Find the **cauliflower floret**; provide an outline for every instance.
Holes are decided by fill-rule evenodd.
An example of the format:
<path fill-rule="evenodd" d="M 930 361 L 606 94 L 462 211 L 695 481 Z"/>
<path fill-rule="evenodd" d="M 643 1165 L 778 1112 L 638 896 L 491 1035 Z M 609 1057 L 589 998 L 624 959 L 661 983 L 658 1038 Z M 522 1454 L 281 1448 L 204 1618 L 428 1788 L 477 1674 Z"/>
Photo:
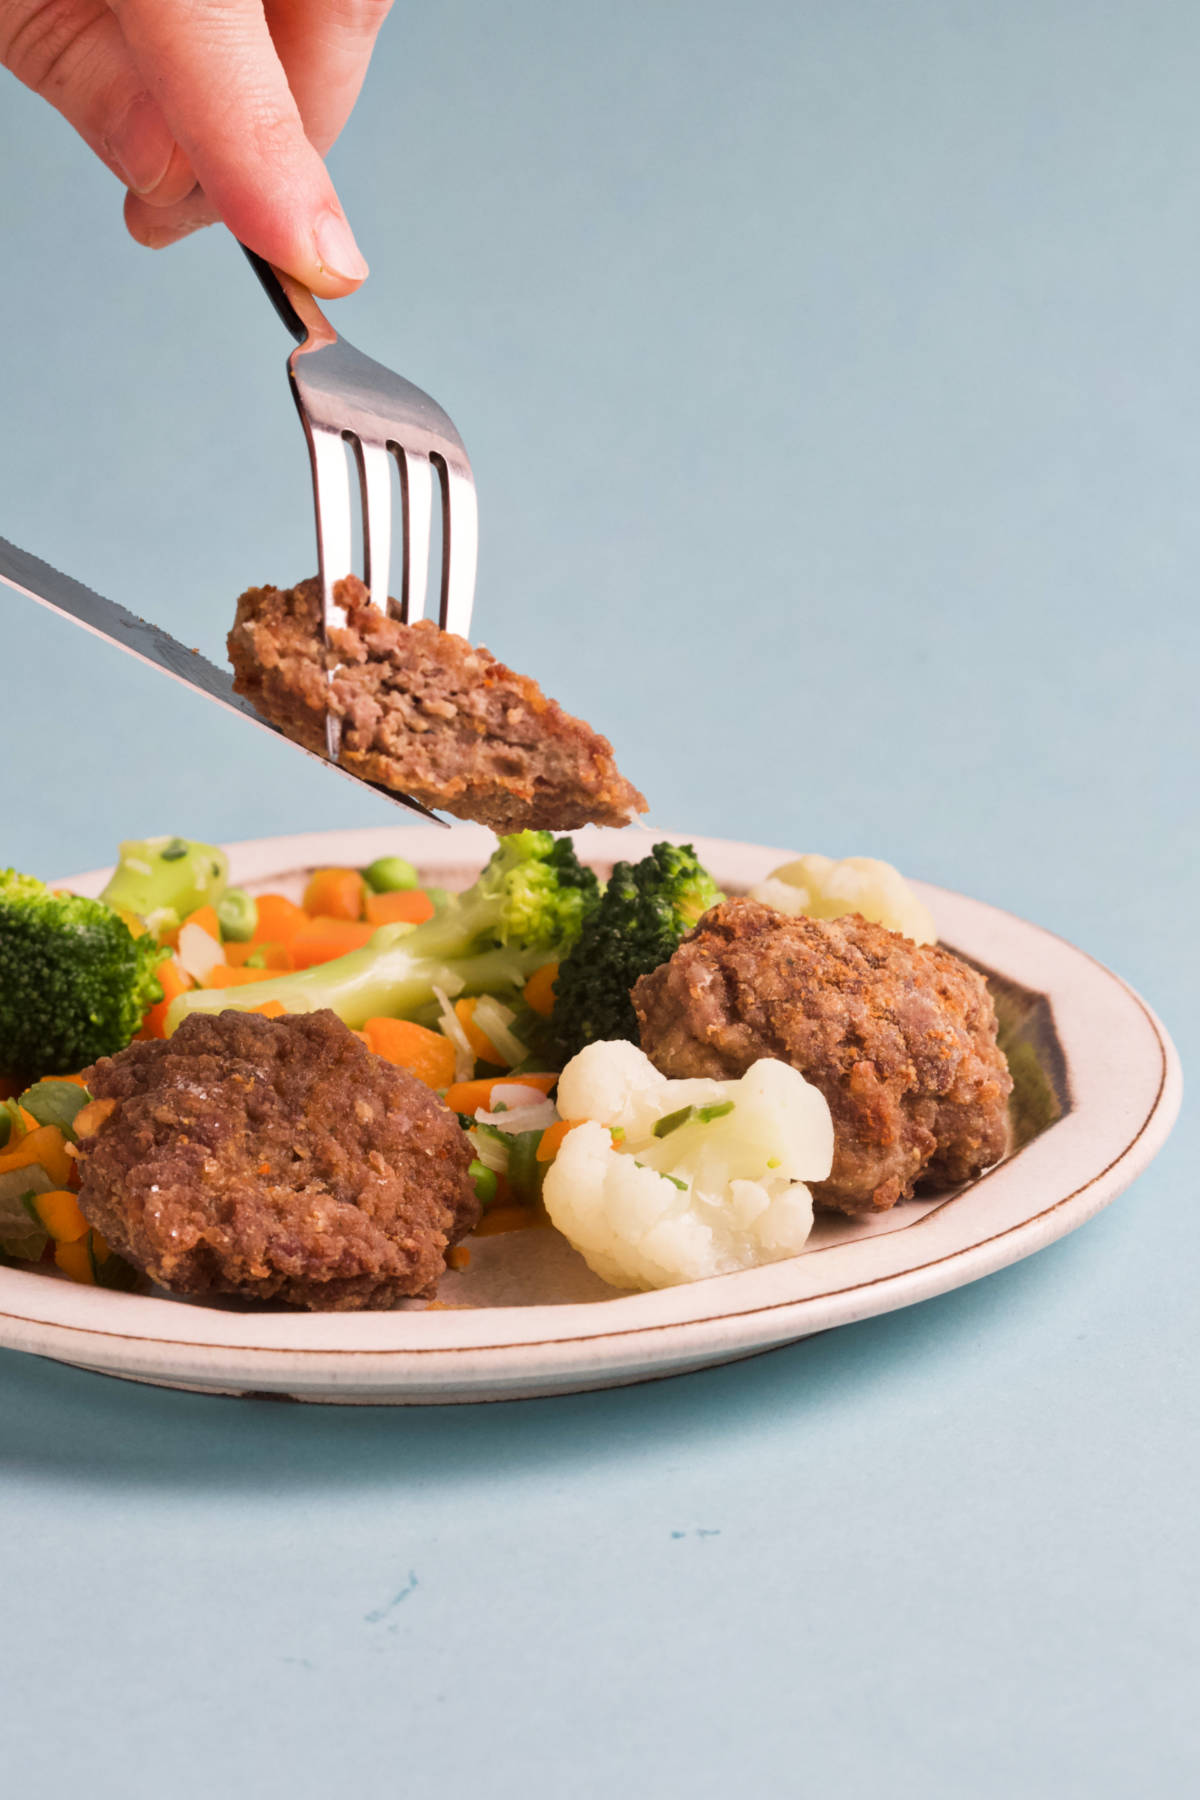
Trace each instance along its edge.
<path fill-rule="evenodd" d="M 866 857 L 850 857 L 837 861 L 813 852 L 788 862 L 749 890 L 749 897 L 790 915 L 830 920 L 852 912 L 923 945 L 937 942 L 937 932 L 932 915 L 892 864 Z"/>
<path fill-rule="evenodd" d="M 563 1118 L 582 1122 L 567 1135 L 545 1178 L 543 1197 L 550 1218 L 600 1277 L 618 1287 L 655 1288 L 737 1271 L 798 1253 L 812 1228 L 812 1200 L 806 1181 L 825 1179 L 832 1165 L 834 1128 L 823 1095 L 787 1064 L 763 1058 L 738 1080 L 668 1080 L 631 1042 L 605 1041 L 590 1044 L 568 1063 L 559 1082 L 558 1105 Z"/>

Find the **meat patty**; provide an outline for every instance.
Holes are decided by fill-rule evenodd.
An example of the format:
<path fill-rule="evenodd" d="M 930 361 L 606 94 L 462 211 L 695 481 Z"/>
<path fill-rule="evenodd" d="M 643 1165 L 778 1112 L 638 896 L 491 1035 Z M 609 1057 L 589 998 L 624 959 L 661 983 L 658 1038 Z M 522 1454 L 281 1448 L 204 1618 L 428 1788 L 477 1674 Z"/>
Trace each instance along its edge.
<path fill-rule="evenodd" d="M 347 628 L 332 634 L 328 661 L 336 666 L 331 689 L 326 679 L 326 653 L 320 645 L 320 585 L 313 579 L 291 589 L 251 588 L 241 596 L 227 644 L 237 691 L 292 739 L 323 753 L 327 709 L 343 719 L 341 763 L 355 774 L 505 834 L 525 829 L 571 830 L 587 823 L 620 826 L 648 807 L 645 799 L 617 770 L 610 742 L 542 694 L 536 683 L 428 620 L 406 626 L 372 608 L 364 585 L 352 576 L 334 588 L 349 616 Z"/>
<path fill-rule="evenodd" d="M 95 1135 L 82 1141 L 80 1208 L 118 1253 L 168 1289 L 182 1294 L 231 1293 L 328 1310 L 387 1308 L 404 1296 L 434 1294 L 447 1248 L 476 1225 L 481 1211 L 468 1173 L 469 1145 L 453 1114 L 417 1079 L 374 1056 L 331 1011 L 274 1019 L 230 1009 L 215 1015 L 191 1014 L 166 1041 L 141 1041 L 96 1064 L 85 1076 L 93 1096 L 115 1103 Z"/>
<path fill-rule="evenodd" d="M 831 1177 L 812 1187 L 818 1204 L 851 1214 L 887 1209 L 925 1180 L 948 1185 L 967 1180 L 1004 1155 L 1008 1139 L 1007 1098 L 1013 1084 L 996 1036 L 994 1005 L 982 978 L 949 951 L 917 944 L 856 914 L 825 921 L 787 916 L 749 899 L 731 899 L 709 910 L 667 963 L 639 979 L 632 994 L 644 1050 L 667 1077 L 739 1077 L 760 1057 L 790 1062 L 821 1090 L 830 1106 L 836 1137 Z"/>

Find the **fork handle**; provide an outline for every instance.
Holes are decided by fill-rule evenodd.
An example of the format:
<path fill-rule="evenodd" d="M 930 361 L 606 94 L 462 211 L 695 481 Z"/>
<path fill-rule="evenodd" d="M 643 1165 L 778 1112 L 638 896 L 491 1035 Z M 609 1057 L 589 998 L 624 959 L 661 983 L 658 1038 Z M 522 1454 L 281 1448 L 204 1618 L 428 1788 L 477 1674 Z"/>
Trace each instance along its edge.
<path fill-rule="evenodd" d="M 336 341 L 337 334 L 317 304 L 310 291 L 293 277 L 271 265 L 244 244 L 239 245 L 282 322 L 298 344 Z"/>

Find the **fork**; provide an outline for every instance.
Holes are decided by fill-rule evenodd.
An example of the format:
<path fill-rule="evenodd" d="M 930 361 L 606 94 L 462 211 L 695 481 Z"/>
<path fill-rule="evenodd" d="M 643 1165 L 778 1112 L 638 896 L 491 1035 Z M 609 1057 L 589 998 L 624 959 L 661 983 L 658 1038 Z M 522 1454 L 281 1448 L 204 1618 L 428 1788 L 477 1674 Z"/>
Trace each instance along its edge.
<path fill-rule="evenodd" d="M 346 450 L 349 445 L 356 463 L 361 500 L 363 578 L 374 606 L 408 624 L 426 616 L 434 473 L 438 474 L 441 498 L 440 628 L 468 635 L 476 576 L 478 527 L 474 481 L 463 442 L 446 412 L 424 391 L 357 350 L 334 330 L 309 291 L 292 277 L 241 246 L 278 315 L 297 342 L 286 366 L 307 441 L 312 467 L 324 639 L 347 623 L 346 609 L 335 599 L 335 583 L 352 572 L 352 492 Z M 402 577 L 397 601 L 389 597 L 392 527 L 391 458 L 398 464 L 401 492 Z M 342 722 L 330 711 L 326 715 L 326 746 L 330 761 L 339 761 Z"/>

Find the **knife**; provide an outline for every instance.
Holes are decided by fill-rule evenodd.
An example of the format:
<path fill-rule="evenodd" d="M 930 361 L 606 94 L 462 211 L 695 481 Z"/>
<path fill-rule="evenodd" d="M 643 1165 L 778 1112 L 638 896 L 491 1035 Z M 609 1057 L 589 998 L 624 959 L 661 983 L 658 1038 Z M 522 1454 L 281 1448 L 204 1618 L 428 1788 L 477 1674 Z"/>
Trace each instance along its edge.
<path fill-rule="evenodd" d="M 240 716 L 360 786 L 370 787 L 389 801 L 429 822 L 448 829 L 448 822 L 412 798 L 362 778 L 294 740 L 258 714 L 247 700 L 234 693 L 232 674 L 208 661 L 198 650 L 190 649 L 159 627 L 106 598 L 0 536 L 0 580 L 16 592 L 36 602 Z"/>

